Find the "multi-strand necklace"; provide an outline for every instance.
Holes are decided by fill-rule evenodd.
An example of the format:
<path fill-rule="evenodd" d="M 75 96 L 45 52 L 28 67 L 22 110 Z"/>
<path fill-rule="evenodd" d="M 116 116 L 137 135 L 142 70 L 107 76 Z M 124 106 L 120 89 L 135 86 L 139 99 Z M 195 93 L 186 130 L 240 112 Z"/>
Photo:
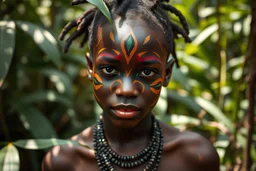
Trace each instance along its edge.
<path fill-rule="evenodd" d="M 103 127 L 103 123 L 101 119 L 97 122 L 94 128 L 94 140 L 93 138 L 94 144 L 95 154 L 100 171 L 115 171 L 114 165 L 118 166 L 122 168 L 134 168 L 144 164 L 146 164 L 146 165 L 143 170 L 144 171 L 156 171 L 159 165 L 163 148 L 163 137 L 162 130 L 160 126 L 158 121 L 153 117 L 152 116 L 153 119 L 152 123 L 153 127 L 152 132 L 152 136 L 150 141 L 146 147 L 143 150 L 136 154 L 131 156 L 122 156 L 113 151 L 107 141 L 105 136 Z"/>

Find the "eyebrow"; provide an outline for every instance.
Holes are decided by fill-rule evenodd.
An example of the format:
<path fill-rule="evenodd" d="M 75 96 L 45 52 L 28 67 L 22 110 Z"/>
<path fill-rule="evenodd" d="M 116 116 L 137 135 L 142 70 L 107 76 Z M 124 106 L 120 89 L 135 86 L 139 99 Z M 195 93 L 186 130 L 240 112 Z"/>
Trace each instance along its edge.
<path fill-rule="evenodd" d="M 148 64 L 153 64 L 158 63 L 162 65 L 162 61 L 158 58 L 154 56 L 149 56 L 141 57 L 137 56 L 137 62 L 142 63 L 147 65 Z"/>
<path fill-rule="evenodd" d="M 111 62 L 115 63 L 120 61 L 121 59 L 121 54 L 117 55 L 113 55 L 109 53 L 104 52 L 106 53 L 101 53 L 96 59 L 96 61 L 100 60 L 104 60 L 110 62 L 111 64 Z"/>

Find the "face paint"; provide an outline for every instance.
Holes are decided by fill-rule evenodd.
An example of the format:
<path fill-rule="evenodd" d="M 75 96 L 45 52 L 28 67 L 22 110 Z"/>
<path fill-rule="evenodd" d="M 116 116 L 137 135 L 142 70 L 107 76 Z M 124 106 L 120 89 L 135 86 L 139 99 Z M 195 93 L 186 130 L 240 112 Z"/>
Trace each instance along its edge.
<path fill-rule="evenodd" d="M 138 43 L 136 38 L 132 30 L 131 33 L 121 41 L 121 48 L 127 63 L 128 64 L 129 64 L 131 59 L 135 53 L 138 47 Z"/>
<path fill-rule="evenodd" d="M 96 46 L 93 46 L 93 52 L 94 92 L 96 99 L 106 115 L 107 115 L 112 119 L 113 123 L 120 122 L 125 118 L 120 118 L 121 116 L 115 114 L 111 109 L 115 106 L 119 104 L 136 106 L 139 110 L 131 119 L 138 123 L 144 117 L 149 114 L 158 100 L 163 83 L 163 79 L 165 74 L 166 60 L 167 52 L 164 47 L 158 47 L 162 44 L 158 42 L 164 42 L 164 36 L 162 32 L 158 32 L 157 30 L 148 28 L 146 24 L 133 26 L 136 24 L 131 24 L 131 25 L 124 23 L 122 27 L 113 29 L 112 26 L 107 25 L 103 27 L 98 27 L 98 33 L 103 35 L 97 37 Z"/>

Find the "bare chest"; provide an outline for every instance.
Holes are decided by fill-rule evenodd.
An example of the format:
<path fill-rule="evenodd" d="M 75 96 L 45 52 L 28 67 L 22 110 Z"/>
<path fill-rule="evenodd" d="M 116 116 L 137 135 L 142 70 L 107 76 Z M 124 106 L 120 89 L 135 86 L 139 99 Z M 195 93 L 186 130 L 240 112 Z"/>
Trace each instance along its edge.
<path fill-rule="evenodd" d="M 197 169 L 189 167 L 191 166 L 190 162 L 192 161 L 186 161 L 185 157 L 184 155 L 173 152 L 174 153 L 170 155 L 169 153 L 167 154 L 163 153 L 162 156 L 159 166 L 157 170 L 158 171 L 197 171 L 195 170 Z M 96 160 L 95 158 L 93 159 L 80 158 L 78 162 L 75 163 L 77 163 L 74 171 L 100 171 Z M 138 167 L 126 169 L 115 166 L 114 167 L 116 171 L 144 171 L 144 169 L 146 166 L 146 164 L 143 164 Z"/>

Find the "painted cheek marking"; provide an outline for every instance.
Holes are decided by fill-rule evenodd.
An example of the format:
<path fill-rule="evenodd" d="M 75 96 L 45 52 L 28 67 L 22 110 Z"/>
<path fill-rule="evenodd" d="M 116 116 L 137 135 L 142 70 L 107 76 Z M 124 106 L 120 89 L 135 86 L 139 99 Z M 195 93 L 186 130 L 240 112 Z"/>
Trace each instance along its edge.
<path fill-rule="evenodd" d="M 96 90 L 100 89 L 103 85 L 102 86 L 102 81 L 100 77 L 98 76 L 100 75 L 94 74 L 94 89 Z"/>
<path fill-rule="evenodd" d="M 151 84 L 149 85 L 151 86 L 150 90 L 155 94 L 159 94 L 161 90 L 162 83 L 162 81 L 163 83 L 162 78 L 159 78 Z"/>
<path fill-rule="evenodd" d="M 100 101 L 98 97 L 95 92 L 94 90 L 94 96 L 99 103 Z"/>
<path fill-rule="evenodd" d="M 151 105 L 151 106 L 155 106 L 158 101 L 158 99 L 156 99 Z"/>
<path fill-rule="evenodd" d="M 138 83 L 142 86 L 142 90 L 141 94 L 143 94 L 145 91 L 145 86 L 143 85 L 144 84 L 137 80 L 135 80 L 131 83 L 134 84 Z"/>
<path fill-rule="evenodd" d="M 113 91 L 113 87 L 114 83 L 120 83 L 122 87 L 122 81 L 120 79 L 116 79 L 118 80 L 113 81 L 110 86 L 110 90 L 111 94 Z"/>

